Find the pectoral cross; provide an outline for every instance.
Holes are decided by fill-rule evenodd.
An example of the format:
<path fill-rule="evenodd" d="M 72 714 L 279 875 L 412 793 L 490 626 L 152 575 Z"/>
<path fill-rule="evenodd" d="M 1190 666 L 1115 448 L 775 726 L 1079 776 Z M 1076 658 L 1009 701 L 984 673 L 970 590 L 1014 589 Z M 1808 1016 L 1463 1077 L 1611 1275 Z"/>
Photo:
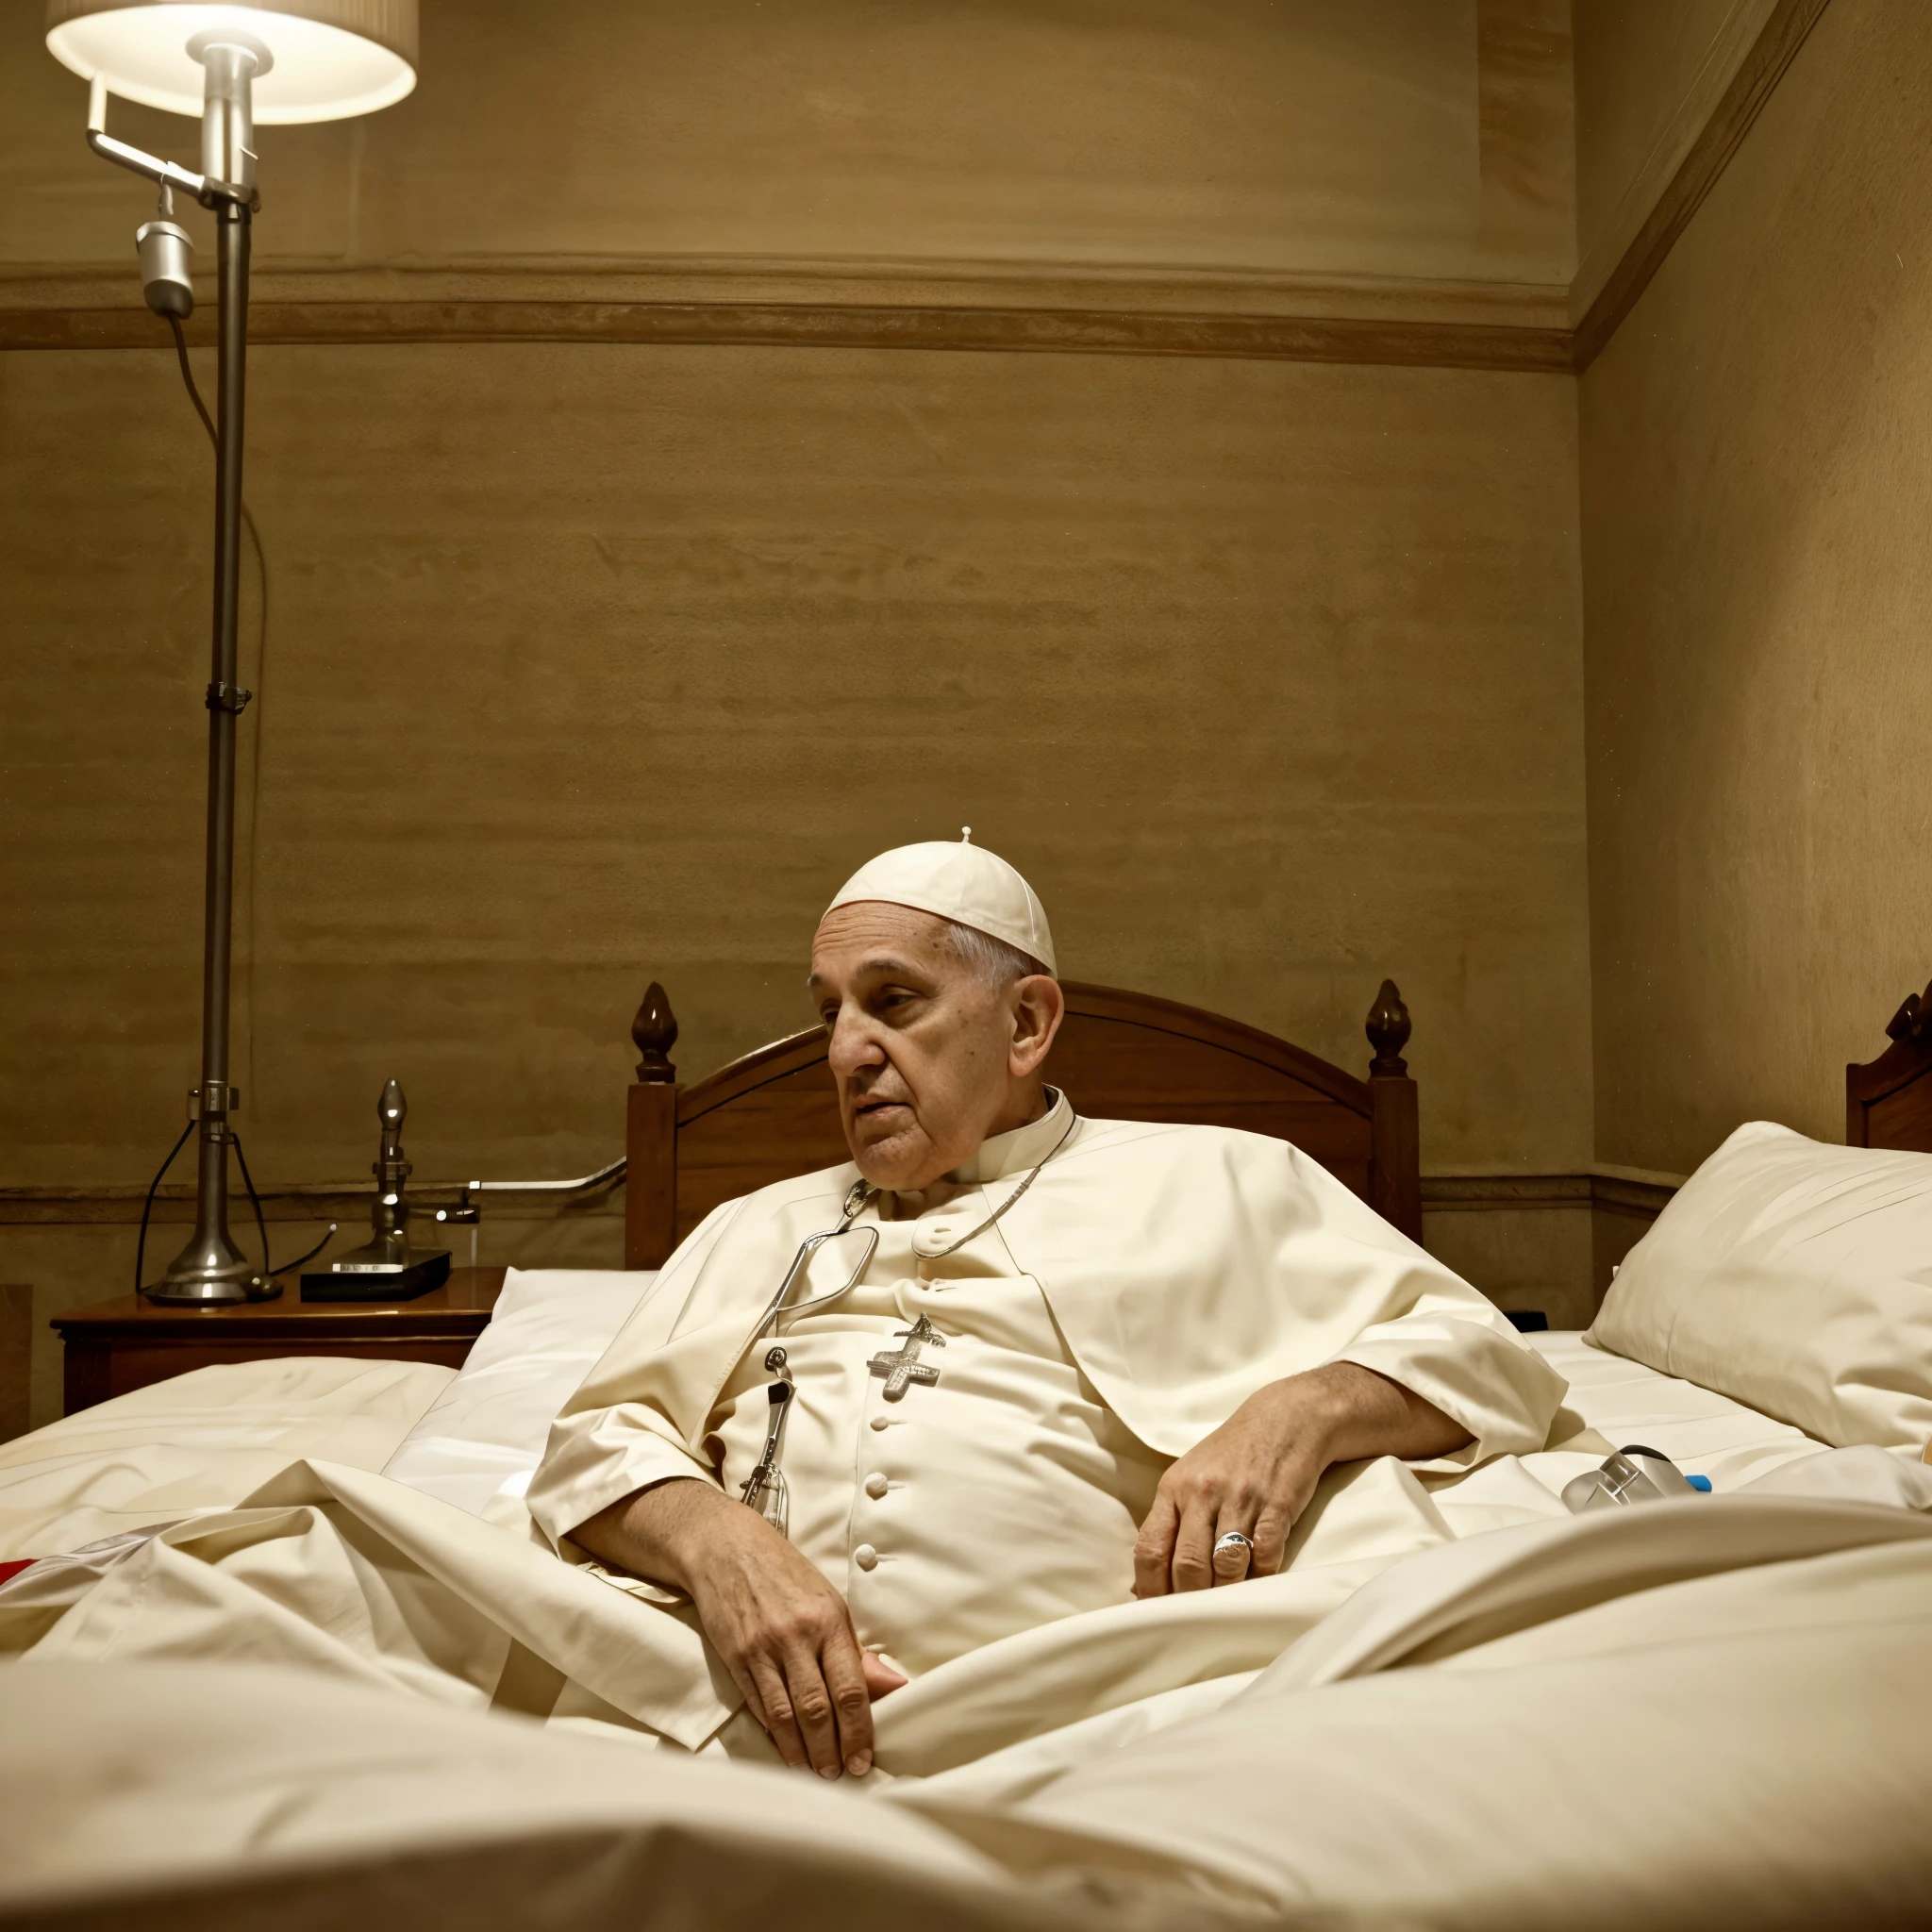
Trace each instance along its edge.
<path fill-rule="evenodd" d="M 936 1333 L 926 1316 L 922 1313 L 911 1329 L 899 1333 L 906 1345 L 896 1352 L 884 1352 L 869 1360 L 871 1375 L 884 1378 L 883 1399 L 888 1402 L 899 1402 L 912 1384 L 930 1387 L 940 1380 L 940 1371 L 918 1360 L 920 1348 L 926 1341 L 941 1347 L 946 1346 L 945 1338 Z"/>

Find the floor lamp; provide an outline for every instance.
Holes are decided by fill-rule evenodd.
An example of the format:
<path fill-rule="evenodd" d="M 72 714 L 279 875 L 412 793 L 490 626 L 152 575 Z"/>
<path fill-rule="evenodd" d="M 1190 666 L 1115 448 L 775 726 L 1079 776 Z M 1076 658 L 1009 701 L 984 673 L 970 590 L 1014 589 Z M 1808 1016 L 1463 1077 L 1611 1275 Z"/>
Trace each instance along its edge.
<path fill-rule="evenodd" d="M 258 207 L 254 125 L 349 118 L 391 106 L 413 89 L 417 63 L 417 0 L 279 0 L 273 6 L 48 0 L 46 44 L 58 59 L 91 82 L 88 142 L 96 154 L 158 184 L 161 218 L 143 225 L 136 238 L 148 301 L 158 313 L 182 318 L 192 308 L 189 236 L 170 220 L 173 194 L 182 192 L 214 214 L 219 239 L 219 365 L 212 668 L 205 701 L 209 717 L 201 1077 L 188 1103 L 198 1132 L 196 1218 L 192 1238 L 146 1295 L 159 1303 L 208 1305 L 272 1298 L 280 1291 L 240 1250 L 226 1224 L 228 1153 L 239 1095 L 228 1078 L 237 726 L 251 694 L 237 686 L 241 511 L 251 222 Z M 196 174 L 129 146 L 106 133 L 107 99 L 112 94 L 202 120 L 201 171 Z"/>

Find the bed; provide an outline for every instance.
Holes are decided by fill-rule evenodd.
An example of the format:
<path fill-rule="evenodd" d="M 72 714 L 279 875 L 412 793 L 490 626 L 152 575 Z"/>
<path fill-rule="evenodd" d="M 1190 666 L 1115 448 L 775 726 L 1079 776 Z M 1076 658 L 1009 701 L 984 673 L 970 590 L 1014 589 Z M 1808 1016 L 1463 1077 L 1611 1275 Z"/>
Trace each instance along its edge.
<path fill-rule="evenodd" d="M 1334 1474 L 1279 1577 L 1048 1627 L 933 1674 L 878 1707 L 881 1778 L 851 1795 L 643 1738 L 648 1666 L 622 1599 L 535 1546 L 520 1504 L 550 1415 L 653 1279 L 666 1244 L 716 1199 L 821 1158 L 830 1102 L 815 1035 L 778 1043 L 685 1091 L 669 1066 L 675 1027 L 660 994 L 640 1014 L 627 1176 L 631 1272 L 515 1274 L 462 1374 L 406 1363 L 271 1364 L 205 1370 L 80 1414 L 0 1450 L 0 1555 L 25 1566 L 0 1587 L 0 1641 L 24 1659 L 2 1671 L 0 1913 L 58 1924 L 333 1923 L 353 1914 L 482 1924 L 1011 1925 L 1393 1923 L 1472 1926 L 1916 1924 L 1932 1915 L 1924 1796 L 1932 1779 L 1932 1485 L 1894 1388 L 1794 1378 L 1776 1416 L 1738 1393 L 1739 1360 L 1670 1374 L 1666 1352 L 1698 1345 L 1679 1278 L 1701 1253 L 1705 1300 L 1777 1291 L 1733 1203 L 1749 1184 L 1802 1196 L 1843 1277 L 1857 1188 L 1883 1196 L 1898 1281 L 1859 1282 L 1856 1354 L 1892 1385 L 1932 1382 L 1921 1236 L 1932 1192 L 1932 1025 L 1908 1000 L 1878 1061 L 1847 1069 L 1848 1148 L 1740 1129 L 1668 1210 L 1650 1253 L 1635 1252 L 1597 1333 L 1531 1337 L 1572 1384 L 1547 1449 L 1434 1488 L 1383 1463 Z M 1391 987 L 1374 1012 L 1367 1081 L 1215 1016 L 1087 988 L 1060 1076 L 1088 1109 L 1174 1108 L 1310 1140 L 1327 1165 L 1374 1201 L 1415 1200 L 1414 1090 L 1399 1058 L 1407 1024 Z M 1574 1518 L 1557 1499 L 1566 1479 L 1633 1439 L 1711 1478 L 1713 1496 Z M 171 1587 L 192 1610 L 150 1642 L 128 1607 Z M 358 1649 L 357 1619 L 389 1620 L 384 1646 Z M 212 1657 L 193 1615 L 242 1635 Z"/>

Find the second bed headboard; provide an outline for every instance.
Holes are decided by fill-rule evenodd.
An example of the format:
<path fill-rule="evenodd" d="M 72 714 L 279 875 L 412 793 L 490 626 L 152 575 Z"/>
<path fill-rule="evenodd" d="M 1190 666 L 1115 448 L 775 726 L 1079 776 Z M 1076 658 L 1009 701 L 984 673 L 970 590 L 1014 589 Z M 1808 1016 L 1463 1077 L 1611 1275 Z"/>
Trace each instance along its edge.
<path fill-rule="evenodd" d="M 1242 1022 L 1143 993 L 1066 981 L 1067 1015 L 1045 1071 L 1088 1116 L 1236 1126 L 1293 1141 L 1414 1240 L 1422 1235 L 1416 1088 L 1400 1055 L 1410 1035 L 1410 1018 L 1392 981 L 1384 981 L 1364 1029 L 1374 1053 L 1365 1079 Z M 654 982 L 631 1029 L 641 1056 L 627 1104 L 625 1266 L 655 1268 L 715 1206 L 758 1188 L 848 1159 L 822 1029 L 813 1028 L 748 1054 L 690 1088 L 679 1087 L 670 1056 L 678 1029 L 664 990 Z"/>
<path fill-rule="evenodd" d="M 1847 1145 L 1932 1153 L 1932 983 L 1924 994 L 1908 995 L 1885 1029 L 1893 1044 L 1874 1061 L 1846 1067 Z"/>

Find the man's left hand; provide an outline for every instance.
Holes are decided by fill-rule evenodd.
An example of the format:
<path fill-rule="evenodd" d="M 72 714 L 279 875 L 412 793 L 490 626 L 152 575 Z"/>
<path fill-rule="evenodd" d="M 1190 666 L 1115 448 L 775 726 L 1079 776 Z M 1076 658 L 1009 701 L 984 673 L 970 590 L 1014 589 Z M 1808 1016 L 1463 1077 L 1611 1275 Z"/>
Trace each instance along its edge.
<path fill-rule="evenodd" d="M 1382 1455 L 1426 1457 L 1444 1453 L 1470 1440 L 1464 1428 L 1407 1389 L 1354 1363 L 1332 1363 L 1257 1390 L 1223 1425 L 1169 1467 L 1135 1546 L 1135 1596 L 1143 1598 L 1229 1584 L 1278 1571 L 1290 1532 L 1306 1508 L 1324 1472 L 1334 1462 Z M 1215 1555 L 1216 1541 L 1232 1531 L 1252 1539 L 1252 1553 L 1237 1543 Z"/>

